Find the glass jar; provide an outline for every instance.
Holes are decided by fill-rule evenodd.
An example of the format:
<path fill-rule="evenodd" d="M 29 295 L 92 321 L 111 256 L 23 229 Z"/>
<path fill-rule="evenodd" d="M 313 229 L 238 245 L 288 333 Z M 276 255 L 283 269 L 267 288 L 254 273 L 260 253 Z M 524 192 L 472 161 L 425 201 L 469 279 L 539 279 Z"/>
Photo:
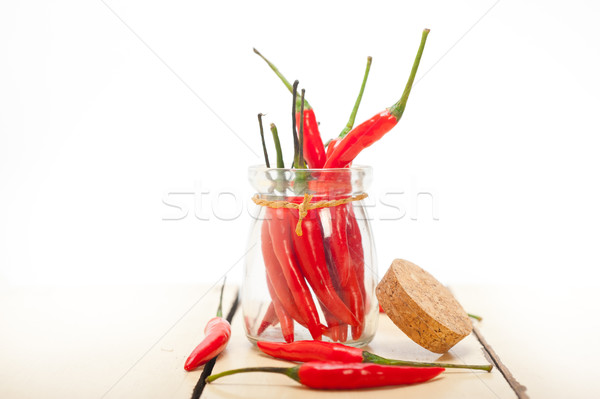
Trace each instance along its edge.
<path fill-rule="evenodd" d="M 356 167 L 337 169 L 279 169 L 255 166 L 249 168 L 249 179 L 256 192 L 255 200 L 256 206 L 249 236 L 241 298 L 246 335 L 250 341 L 289 341 L 312 339 L 339 342 L 354 346 L 362 346 L 370 342 L 375 334 L 378 318 L 378 305 L 375 294 L 377 279 L 376 255 L 369 221 L 361 199 L 370 183 L 372 172 L 370 167 Z M 299 210 L 303 202 L 306 212 Z"/>

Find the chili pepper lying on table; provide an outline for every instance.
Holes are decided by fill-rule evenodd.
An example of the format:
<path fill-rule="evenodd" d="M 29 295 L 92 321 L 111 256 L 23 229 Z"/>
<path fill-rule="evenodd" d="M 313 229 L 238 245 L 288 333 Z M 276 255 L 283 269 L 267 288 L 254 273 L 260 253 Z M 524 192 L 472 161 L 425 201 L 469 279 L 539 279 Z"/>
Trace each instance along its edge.
<path fill-rule="evenodd" d="M 308 102 L 304 99 L 304 110 L 302 114 L 300 111 L 300 104 L 295 102 L 296 109 L 295 118 L 298 125 L 303 118 L 304 141 L 303 146 L 304 157 L 310 168 L 322 168 L 325 163 L 326 158 L 325 149 L 319 132 L 318 125 L 314 111 Z M 279 71 L 276 67 L 257 50 L 253 49 L 255 53 L 263 59 L 281 80 L 291 93 L 293 90 L 292 86 L 289 82 Z"/>
<path fill-rule="evenodd" d="M 423 32 L 421 42 L 407 83 L 403 94 L 400 100 L 391 107 L 376 115 L 361 124 L 348 133 L 347 136 L 340 140 L 335 146 L 330 155 L 325 163 L 324 168 L 335 168 L 344 167 L 351 163 L 354 159 L 362 150 L 371 145 L 378 140 L 395 126 L 401 118 L 404 111 L 421 58 L 429 30 L 425 29 Z"/>
<path fill-rule="evenodd" d="M 355 389 L 387 386 L 415 384 L 427 381 L 437 376 L 443 372 L 445 368 L 425 368 L 390 366 L 371 364 L 351 363 L 345 364 L 341 363 L 309 362 L 298 366 L 289 368 L 277 367 L 253 367 L 231 370 L 207 377 L 205 382 L 210 383 L 219 378 L 229 375 L 248 372 L 266 372 L 283 374 L 310 388 L 331 390 L 342 389 Z"/>
<path fill-rule="evenodd" d="M 184 369 L 190 371 L 206 363 L 211 359 L 220 354 L 225 348 L 231 335 L 231 326 L 229 322 L 222 317 L 222 303 L 225 280 L 221 288 L 220 299 L 216 317 L 211 319 L 207 324 L 204 331 L 205 337 L 201 343 L 194 349 L 185 362 Z"/>
<path fill-rule="evenodd" d="M 273 357 L 284 360 L 304 362 L 317 361 L 323 361 L 349 363 L 374 363 L 383 365 L 421 367 L 432 367 L 455 368 L 482 370 L 490 372 L 494 365 L 472 365 L 441 363 L 421 362 L 387 359 L 363 350 L 338 343 L 334 343 L 319 341 L 298 341 L 289 344 L 260 341 L 256 344 L 261 351 Z"/>

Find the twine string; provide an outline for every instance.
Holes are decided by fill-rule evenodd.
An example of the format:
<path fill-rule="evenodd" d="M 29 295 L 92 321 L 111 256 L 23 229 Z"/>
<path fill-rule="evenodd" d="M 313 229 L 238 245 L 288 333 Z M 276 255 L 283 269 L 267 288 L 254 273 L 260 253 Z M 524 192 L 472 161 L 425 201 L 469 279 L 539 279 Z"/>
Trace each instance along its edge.
<path fill-rule="evenodd" d="M 304 194 L 303 201 L 299 204 L 283 200 L 276 201 L 263 199 L 256 195 L 252 198 L 253 202 L 257 205 L 276 209 L 280 208 L 295 209 L 299 210 L 299 218 L 296 226 L 295 231 L 298 236 L 302 236 L 302 221 L 307 215 L 309 210 L 329 207 L 333 207 L 349 203 L 355 201 L 359 201 L 365 199 L 369 194 L 364 193 L 355 196 L 343 198 L 335 200 L 323 200 L 315 202 L 311 202 L 313 195 L 308 194 Z"/>

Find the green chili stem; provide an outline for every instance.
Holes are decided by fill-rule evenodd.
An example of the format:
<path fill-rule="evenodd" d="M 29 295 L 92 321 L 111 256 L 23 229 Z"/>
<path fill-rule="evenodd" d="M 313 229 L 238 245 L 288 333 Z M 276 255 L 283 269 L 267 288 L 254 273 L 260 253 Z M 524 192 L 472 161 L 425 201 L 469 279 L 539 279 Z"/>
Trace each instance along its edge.
<path fill-rule="evenodd" d="M 255 48 L 253 48 L 253 51 L 263 59 L 280 79 L 288 89 L 291 92 L 293 92 L 293 88 L 291 84 L 289 82 L 278 69 L 277 67 L 266 58 Z M 304 105 L 306 109 L 310 109 L 312 108 L 306 100 L 304 100 Z M 299 108 L 298 104 L 296 104 L 296 108 Z"/>
<path fill-rule="evenodd" d="M 284 164 L 282 151 L 280 142 L 277 129 L 275 124 L 271 122 L 270 129 L 272 133 L 277 155 L 277 168 L 285 168 Z"/>
<path fill-rule="evenodd" d="M 270 126 L 274 141 L 276 149 L 277 157 L 277 168 L 281 169 L 285 168 L 282 151 L 277 129 L 273 122 Z M 286 189 L 286 184 L 284 175 L 282 171 L 277 172 L 276 184 L 275 189 L 283 194 L 285 193 Z"/>
<path fill-rule="evenodd" d="M 480 316 L 473 314 L 468 313 L 467 315 L 472 318 L 476 319 L 478 321 L 482 321 L 483 318 Z"/>
<path fill-rule="evenodd" d="M 206 378 L 206 383 L 210 383 L 219 378 L 226 376 L 240 373 L 253 372 L 266 372 L 283 374 L 298 381 L 299 381 L 298 373 L 297 371 L 298 367 L 289 368 L 279 367 L 247 367 L 249 368 L 244 368 L 228 370 L 217 374 L 214 374 Z"/>
<path fill-rule="evenodd" d="M 223 297 L 224 289 L 227 277 L 225 276 L 223 280 L 223 283 L 221 287 L 219 303 L 217 312 L 216 316 L 218 317 L 222 317 L 222 309 Z"/>
<path fill-rule="evenodd" d="M 270 168 L 270 165 L 267 151 L 265 142 L 263 126 L 262 119 L 263 114 L 259 112 L 258 117 L 259 125 L 262 144 L 265 161 L 267 168 Z"/>
<path fill-rule="evenodd" d="M 369 56 L 367 59 L 367 64 L 362 83 L 359 94 L 357 98 L 350 116 L 349 120 L 347 124 L 344 128 L 339 135 L 339 138 L 343 138 L 352 128 L 354 124 L 357 112 L 361 102 L 362 98 L 366 85 L 367 80 L 370 70 L 372 59 L 373 58 Z"/>
<path fill-rule="evenodd" d="M 489 372 L 493 369 L 493 365 L 467 365 L 443 363 L 418 362 L 414 361 L 410 361 L 396 360 L 384 358 L 366 351 L 363 351 L 363 363 L 372 363 L 384 365 L 392 365 L 416 367 L 432 367 L 455 368 L 469 369 L 482 370 Z"/>
<path fill-rule="evenodd" d="M 401 118 L 405 108 L 419 65 L 428 35 L 430 31 L 429 29 L 425 29 L 422 34 L 421 42 L 416 56 L 413 65 L 409 78 L 406 84 L 405 89 L 400 100 L 396 103 L 389 109 L 391 114 L 398 120 Z"/>
<path fill-rule="evenodd" d="M 297 134 L 295 113 L 296 107 L 295 105 L 297 97 L 297 89 L 299 82 L 298 80 L 295 80 L 292 89 L 293 102 L 292 109 L 292 130 L 293 136 L 294 150 L 293 167 L 297 168 L 299 164 L 298 155 L 299 157 L 299 146 Z"/>
<path fill-rule="evenodd" d="M 298 167 L 306 170 L 306 164 L 304 158 L 303 144 L 304 142 L 304 131 L 303 127 L 304 123 L 304 105 L 305 89 L 301 89 L 301 100 L 300 117 L 299 140 L 299 144 Z"/>

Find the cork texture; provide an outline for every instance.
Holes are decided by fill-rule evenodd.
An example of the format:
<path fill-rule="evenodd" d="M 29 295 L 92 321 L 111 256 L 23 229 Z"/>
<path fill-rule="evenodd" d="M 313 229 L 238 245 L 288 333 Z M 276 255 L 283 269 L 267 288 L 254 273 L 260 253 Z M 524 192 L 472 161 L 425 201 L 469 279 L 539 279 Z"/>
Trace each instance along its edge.
<path fill-rule="evenodd" d="M 390 319 L 411 339 L 424 348 L 436 353 L 444 353 L 469 334 L 473 328 L 465 311 L 448 289 L 427 272 L 416 265 L 406 260 L 396 259 L 392 264 L 378 285 L 376 291 L 377 297 L 382 307 Z"/>

